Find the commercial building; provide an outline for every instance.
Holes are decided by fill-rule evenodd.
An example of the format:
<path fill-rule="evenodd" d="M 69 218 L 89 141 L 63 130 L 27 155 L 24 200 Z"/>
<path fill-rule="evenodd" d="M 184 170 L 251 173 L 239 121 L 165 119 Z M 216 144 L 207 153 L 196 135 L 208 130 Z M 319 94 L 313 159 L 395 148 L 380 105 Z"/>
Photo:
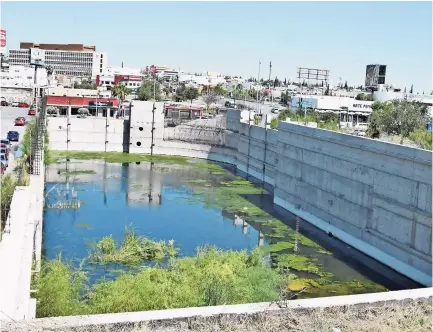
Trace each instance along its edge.
<path fill-rule="evenodd" d="M 340 119 L 340 124 L 348 127 L 367 122 L 372 110 L 373 101 L 362 101 L 346 97 L 322 96 L 315 96 L 297 95 L 292 97 L 290 106 L 295 109 L 306 110 L 304 109 L 312 110 L 318 113 L 327 114 L 325 113 L 338 115 Z"/>
<path fill-rule="evenodd" d="M 92 90 L 82 89 L 70 89 L 59 87 L 54 88 L 50 88 L 46 89 L 47 103 L 48 106 L 55 106 L 59 108 L 61 115 L 66 113 L 70 107 L 70 114 L 73 115 L 77 114 L 78 109 L 83 107 L 89 109 L 90 114 L 96 116 L 106 116 L 107 113 L 113 115 L 119 106 L 119 100 L 111 97 L 111 92 L 109 91 Z"/>
<path fill-rule="evenodd" d="M 86 46 L 82 44 L 48 44 L 20 43 L 20 49 L 13 49 L 9 50 L 9 65 L 17 65 L 30 66 L 30 51 L 33 47 L 45 50 L 45 65 L 50 65 L 53 67 L 55 74 L 60 74 L 69 77 L 79 77 L 86 78 L 95 77 L 105 71 L 107 64 L 107 54 L 104 52 L 96 52 L 96 46 Z"/>

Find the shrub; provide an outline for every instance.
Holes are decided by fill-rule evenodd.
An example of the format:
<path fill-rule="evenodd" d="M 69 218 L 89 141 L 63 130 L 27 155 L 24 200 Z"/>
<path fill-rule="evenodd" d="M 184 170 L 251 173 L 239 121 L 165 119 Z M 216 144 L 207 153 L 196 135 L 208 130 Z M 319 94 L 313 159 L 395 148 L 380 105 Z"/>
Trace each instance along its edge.
<path fill-rule="evenodd" d="M 250 255 L 245 251 L 220 251 L 214 247 L 198 248 L 196 257 L 172 258 L 166 268 L 157 266 L 145 268 L 135 275 L 127 273 L 121 275 L 113 281 L 105 281 L 95 284 L 88 289 L 86 276 L 83 272 L 57 260 L 46 262 L 37 280 L 38 291 L 37 296 L 39 303 L 37 310 L 37 317 L 124 312 L 213 305 L 235 304 L 278 300 L 281 278 L 277 271 L 265 265 L 263 258 L 256 250 Z"/>

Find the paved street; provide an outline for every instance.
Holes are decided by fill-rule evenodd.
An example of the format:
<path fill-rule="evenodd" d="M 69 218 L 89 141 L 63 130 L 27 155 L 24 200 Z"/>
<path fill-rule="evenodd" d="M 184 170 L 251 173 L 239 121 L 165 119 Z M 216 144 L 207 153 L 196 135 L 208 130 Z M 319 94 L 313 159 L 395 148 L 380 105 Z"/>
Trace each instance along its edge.
<path fill-rule="evenodd" d="M 0 135 L 1 139 L 6 138 L 8 131 L 13 130 L 19 132 L 20 136 L 19 139 L 21 140 L 18 142 L 12 142 L 11 149 L 11 154 L 9 157 L 9 165 L 6 171 L 6 173 L 12 172 L 15 166 L 14 162 L 15 158 L 15 154 L 18 149 L 24 134 L 26 126 L 15 126 L 14 123 L 15 118 L 22 116 L 26 118 L 27 120 L 31 120 L 31 116 L 27 116 L 28 108 L 6 107 L 1 106 L 0 109 L 0 122 L 1 120 Z"/>

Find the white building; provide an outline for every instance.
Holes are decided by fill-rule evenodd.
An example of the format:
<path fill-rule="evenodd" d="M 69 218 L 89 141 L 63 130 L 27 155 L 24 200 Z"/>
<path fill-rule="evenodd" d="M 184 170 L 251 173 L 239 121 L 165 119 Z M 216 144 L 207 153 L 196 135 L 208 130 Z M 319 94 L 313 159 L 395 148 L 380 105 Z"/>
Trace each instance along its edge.
<path fill-rule="evenodd" d="M 31 88 L 35 86 L 34 81 L 35 69 L 21 65 L 10 65 L 9 70 L 4 72 L 0 72 L 1 87 L 16 87 Z M 45 68 L 39 68 L 37 71 L 37 86 L 45 86 L 49 85 L 55 82 L 49 82 L 47 74 Z"/>
<path fill-rule="evenodd" d="M 71 77 L 93 77 L 105 71 L 107 66 L 107 54 L 104 52 L 63 50 L 45 50 L 45 64 L 53 67 L 55 74 L 59 74 Z M 30 66 L 30 49 L 11 49 L 9 52 L 9 65 L 17 65 Z"/>

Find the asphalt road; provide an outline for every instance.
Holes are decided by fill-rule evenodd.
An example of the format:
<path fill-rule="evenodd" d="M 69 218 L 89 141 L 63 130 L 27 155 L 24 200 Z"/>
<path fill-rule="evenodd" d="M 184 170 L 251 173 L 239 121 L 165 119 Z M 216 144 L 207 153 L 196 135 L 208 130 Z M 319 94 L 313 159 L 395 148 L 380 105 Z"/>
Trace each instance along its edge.
<path fill-rule="evenodd" d="M 9 156 L 9 165 L 5 173 L 10 173 L 14 168 L 14 157 L 17 150 L 22 140 L 24 133 L 26 129 L 26 126 L 15 126 L 14 121 L 17 117 L 23 116 L 29 121 L 31 120 L 31 116 L 27 116 L 28 108 L 7 107 L 1 106 L 0 109 L 0 119 L 1 123 L 0 130 L 0 135 L 1 139 L 6 138 L 8 131 L 16 131 L 20 134 L 19 142 L 11 142 L 11 154 L 13 154 Z"/>
<path fill-rule="evenodd" d="M 272 109 L 272 108 L 281 106 L 277 103 L 265 102 L 264 103 L 259 105 L 262 114 L 270 114 Z M 255 102 L 245 101 L 236 99 L 236 104 L 244 104 L 249 107 L 253 110 L 257 110 L 257 103 Z M 230 101 L 232 103 L 234 102 L 233 98 L 224 98 L 224 104 L 226 101 Z"/>

